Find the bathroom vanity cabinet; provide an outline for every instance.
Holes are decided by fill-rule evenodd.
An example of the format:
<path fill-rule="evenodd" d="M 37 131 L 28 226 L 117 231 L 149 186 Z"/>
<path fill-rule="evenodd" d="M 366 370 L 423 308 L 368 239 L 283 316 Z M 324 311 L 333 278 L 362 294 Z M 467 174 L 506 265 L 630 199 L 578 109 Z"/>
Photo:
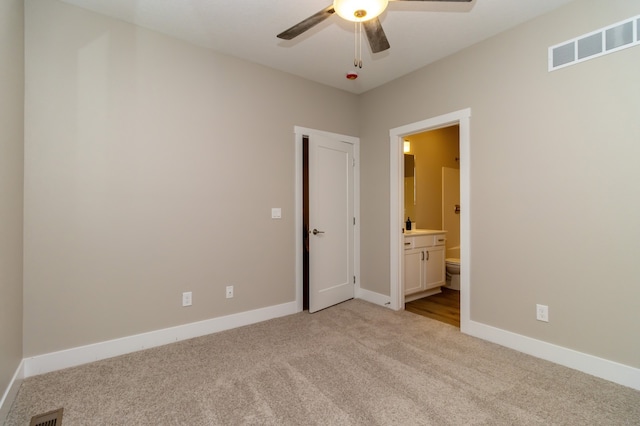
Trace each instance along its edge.
<path fill-rule="evenodd" d="M 405 233 L 404 240 L 404 279 L 405 301 L 412 300 L 440 292 L 439 287 L 446 284 L 445 263 L 445 253 L 446 231 L 424 230 L 417 230 Z"/>

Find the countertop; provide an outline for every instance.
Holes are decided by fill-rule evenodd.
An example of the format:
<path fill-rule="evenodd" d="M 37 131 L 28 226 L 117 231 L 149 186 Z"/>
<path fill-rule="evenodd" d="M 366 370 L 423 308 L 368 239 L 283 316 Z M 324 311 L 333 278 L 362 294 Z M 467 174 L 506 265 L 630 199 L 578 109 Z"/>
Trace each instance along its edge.
<path fill-rule="evenodd" d="M 437 230 L 419 229 L 415 229 L 417 230 L 406 231 L 404 232 L 404 236 L 413 236 L 426 235 L 443 234 L 447 232 L 448 231 L 442 230 Z"/>

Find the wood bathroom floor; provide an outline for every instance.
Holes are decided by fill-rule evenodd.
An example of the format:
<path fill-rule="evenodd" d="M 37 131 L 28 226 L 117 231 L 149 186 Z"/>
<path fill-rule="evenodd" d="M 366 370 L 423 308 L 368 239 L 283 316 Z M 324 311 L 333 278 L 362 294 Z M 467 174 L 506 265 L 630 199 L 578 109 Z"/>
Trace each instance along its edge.
<path fill-rule="evenodd" d="M 413 301 L 409 302 L 405 304 L 405 310 L 420 315 L 446 323 L 460 328 L 460 292 L 443 287 L 441 293 Z"/>

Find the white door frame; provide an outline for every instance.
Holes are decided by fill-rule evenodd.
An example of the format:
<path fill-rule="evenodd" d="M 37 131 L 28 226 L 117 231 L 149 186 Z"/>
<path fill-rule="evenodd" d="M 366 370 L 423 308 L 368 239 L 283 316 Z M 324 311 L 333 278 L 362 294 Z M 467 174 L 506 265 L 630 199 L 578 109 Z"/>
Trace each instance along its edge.
<path fill-rule="evenodd" d="M 470 216 L 471 210 L 470 197 L 470 126 L 471 108 L 461 110 L 398 127 L 390 130 L 390 296 L 391 300 L 390 307 L 395 310 L 404 310 L 403 258 L 404 250 L 402 230 L 404 217 L 404 182 L 402 174 L 404 166 L 403 159 L 403 138 L 409 135 L 458 124 L 460 133 L 460 185 L 461 219 L 460 223 L 461 269 L 461 278 L 460 327 L 462 332 L 467 332 L 470 322 L 470 273 L 471 267 L 470 248 Z"/>
<path fill-rule="evenodd" d="M 303 208 L 302 204 L 303 198 L 303 137 L 317 135 L 339 140 L 353 145 L 353 154 L 355 162 L 354 171 L 354 215 L 356 222 L 354 229 L 354 263 L 353 268 L 356 279 L 354 294 L 358 294 L 360 286 L 360 184 L 359 149 L 360 139 L 356 137 L 343 135 L 324 131 L 294 126 L 295 142 L 294 154 L 295 158 L 295 201 L 294 212 L 295 218 L 294 222 L 295 230 L 294 234 L 295 242 L 295 299 L 297 312 L 303 311 L 303 258 L 302 254 L 303 246 Z"/>

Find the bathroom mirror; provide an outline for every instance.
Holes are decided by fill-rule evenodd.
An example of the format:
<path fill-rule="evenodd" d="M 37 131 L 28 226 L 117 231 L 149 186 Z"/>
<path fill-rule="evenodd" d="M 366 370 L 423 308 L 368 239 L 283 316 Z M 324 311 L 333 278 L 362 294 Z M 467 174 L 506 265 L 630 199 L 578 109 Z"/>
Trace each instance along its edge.
<path fill-rule="evenodd" d="M 409 217 L 415 222 L 416 191 L 416 183 L 415 160 L 414 156 L 409 154 L 404 154 L 404 221 Z"/>

